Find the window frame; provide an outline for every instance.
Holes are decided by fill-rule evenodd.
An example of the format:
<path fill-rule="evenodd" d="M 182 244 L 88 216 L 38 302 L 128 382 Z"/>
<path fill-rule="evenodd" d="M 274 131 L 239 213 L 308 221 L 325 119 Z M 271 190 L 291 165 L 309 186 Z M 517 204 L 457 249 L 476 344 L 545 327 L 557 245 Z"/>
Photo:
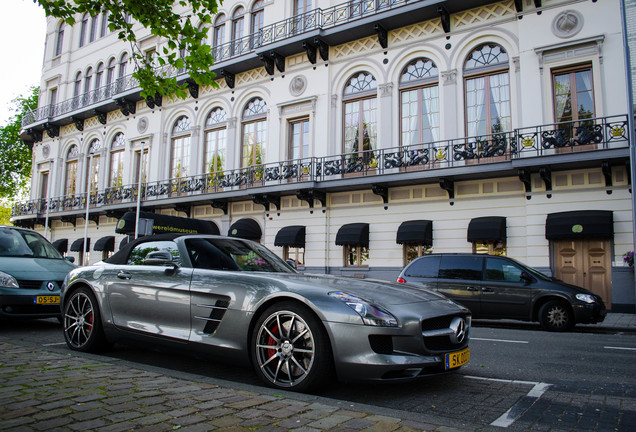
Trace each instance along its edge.
<path fill-rule="evenodd" d="M 54 53 L 54 57 L 58 57 L 62 54 L 63 48 L 63 43 L 65 27 L 65 22 L 61 21 L 58 26 L 56 38 L 56 41 Z"/>
<path fill-rule="evenodd" d="M 226 169 L 227 153 L 227 112 L 221 107 L 214 107 L 209 113 L 206 119 L 204 133 L 204 150 L 203 173 L 209 173 L 221 172 Z M 212 135 L 214 135 L 213 150 L 210 147 Z M 215 169 L 209 170 L 211 163 Z M 221 169 L 216 169 L 219 165 Z M 221 152 L 218 151 L 222 147 Z M 216 162 L 220 160 L 220 164 Z"/>
<path fill-rule="evenodd" d="M 407 146 L 438 141 L 440 136 L 441 121 L 439 86 L 439 70 L 432 59 L 425 57 L 419 57 L 409 62 L 402 70 L 399 81 L 399 103 L 400 127 L 399 138 L 400 146 Z M 405 143 L 405 133 L 403 126 L 405 121 L 404 112 L 404 94 L 416 91 L 416 98 L 417 112 L 415 116 L 417 120 L 417 127 L 415 131 L 417 135 L 416 143 Z M 437 116 L 437 125 L 424 129 L 424 113 L 423 113 L 427 98 L 424 97 L 424 91 L 430 89 L 435 89 L 436 95 L 431 98 L 431 103 L 437 105 L 437 110 L 426 114 Z M 419 61 L 430 62 L 432 67 L 427 70 L 427 72 L 414 79 L 404 79 L 410 67 L 416 65 Z M 428 130 L 432 138 L 430 141 L 424 138 L 426 130 Z M 434 68 L 435 74 L 430 73 Z M 409 134 L 414 131 L 408 131 Z"/>
<path fill-rule="evenodd" d="M 348 244 L 343 246 L 344 258 L 344 267 L 363 268 L 368 268 L 369 266 L 368 262 L 370 258 L 370 250 L 369 246 L 365 245 L 354 245 Z M 350 258 L 351 254 L 355 257 L 352 265 Z"/>
<path fill-rule="evenodd" d="M 551 80 L 552 90 L 551 94 L 554 117 L 554 122 L 556 123 L 568 121 L 576 122 L 596 117 L 596 102 L 594 82 L 594 77 L 593 64 L 589 62 L 551 69 Z M 569 75 L 571 101 L 571 106 L 578 106 L 578 97 L 579 93 L 576 83 L 576 73 L 585 71 L 589 71 L 590 75 L 590 82 L 591 86 L 590 90 L 593 110 L 591 117 L 579 118 L 579 112 L 572 110 L 572 120 L 559 120 L 557 117 L 557 106 L 556 83 L 555 78 L 560 75 Z M 574 87 L 575 91 L 571 92 Z"/>
<path fill-rule="evenodd" d="M 241 125 L 241 147 L 240 154 L 241 168 L 248 168 L 261 165 L 265 163 L 266 159 L 268 124 L 267 125 L 268 115 L 268 106 L 264 99 L 260 97 L 254 97 L 247 102 L 243 110 Z M 254 143 L 254 148 L 258 151 L 252 151 L 252 156 L 249 158 L 251 163 L 246 163 L 245 153 L 249 146 L 246 142 L 248 141 L 248 133 L 253 134 L 255 138 Z M 256 111 L 250 107 L 256 107 L 256 101 L 260 101 Z M 248 131 L 253 125 L 254 131 Z M 263 139 L 256 141 L 259 137 Z M 258 160 L 260 152 L 260 163 Z M 249 110 L 253 113 L 248 113 Z"/>
<path fill-rule="evenodd" d="M 342 135 L 342 152 L 350 157 L 358 157 L 368 159 L 365 154 L 374 152 L 378 149 L 377 134 L 378 120 L 377 116 L 378 112 L 377 93 L 377 81 L 375 77 L 371 72 L 365 71 L 360 71 L 351 75 L 347 81 L 343 90 Z M 347 121 L 348 114 L 347 109 L 350 105 L 352 106 L 357 105 L 357 135 L 356 139 L 352 141 L 351 152 L 347 148 L 348 144 L 347 139 L 347 132 L 349 128 Z M 360 88 L 356 89 L 356 85 L 352 84 L 355 79 L 358 83 L 360 75 L 366 75 L 372 79 L 363 81 L 368 84 L 369 89 Z M 368 133 L 371 129 L 373 136 L 367 133 L 370 149 L 365 150 L 364 146 L 365 138 L 365 127 Z M 365 102 L 373 101 L 373 106 L 368 110 L 365 109 Z M 366 126 L 364 120 L 367 115 L 373 116 L 373 122 L 366 122 Z M 357 151 L 353 149 L 357 143 L 358 149 Z M 373 124 L 372 130 L 368 125 Z"/>
<path fill-rule="evenodd" d="M 182 178 L 188 176 L 188 168 L 191 156 L 191 150 L 190 148 L 192 132 L 191 130 L 192 126 L 190 118 L 186 115 L 182 115 L 176 119 L 171 130 L 171 138 L 169 176 L 170 179 Z M 180 166 L 177 172 L 175 164 Z"/>

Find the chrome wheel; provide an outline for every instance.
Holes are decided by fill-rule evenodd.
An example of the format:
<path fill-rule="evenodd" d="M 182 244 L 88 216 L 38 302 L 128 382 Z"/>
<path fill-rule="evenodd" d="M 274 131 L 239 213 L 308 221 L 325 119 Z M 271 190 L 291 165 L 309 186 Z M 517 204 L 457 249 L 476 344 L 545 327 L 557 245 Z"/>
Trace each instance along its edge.
<path fill-rule="evenodd" d="M 548 330 L 555 331 L 564 331 L 570 329 L 573 324 L 572 314 L 565 304 L 559 301 L 551 301 L 542 306 L 540 313 L 540 318 L 542 326 Z"/>
<path fill-rule="evenodd" d="M 257 329 L 255 350 L 257 365 L 263 376 L 274 386 L 284 388 L 291 388 L 297 386 L 306 379 L 313 369 L 316 355 L 316 346 L 313 333 L 309 325 L 299 314 L 292 311 L 282 310 L 267 316 Z"/>
<path fill-rule="evenodd" d="M 80 351 L 96 351 L 105 346 L 105 340 L 101 327 L 100 315 L 96 300 L 92 292 L 85 288 L 81 288 L 72 294 L 70 298 L 64 303 L 63 318 L 64 335 L 68 346 L 72 349 Z"/>

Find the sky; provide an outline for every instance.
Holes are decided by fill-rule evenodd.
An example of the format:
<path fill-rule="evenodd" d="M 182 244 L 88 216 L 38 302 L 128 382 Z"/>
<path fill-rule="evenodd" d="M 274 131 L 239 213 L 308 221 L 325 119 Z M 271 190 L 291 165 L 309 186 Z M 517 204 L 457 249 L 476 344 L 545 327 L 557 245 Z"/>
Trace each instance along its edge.
<path fill-rule="evenodd" d="M 1 0 L 0 16 L 0 56 L 3 64 L 0 70 L 0 127 L 5 126 L 10 118 L 16 114 L 11 109 L 13 105 L 11 101 L 17 97 L 28 93 L 29 87 L 39 85 L 42 70 L 44 47 L 46 32 L 46 21 L 43 9 L 31 0 Z"/>

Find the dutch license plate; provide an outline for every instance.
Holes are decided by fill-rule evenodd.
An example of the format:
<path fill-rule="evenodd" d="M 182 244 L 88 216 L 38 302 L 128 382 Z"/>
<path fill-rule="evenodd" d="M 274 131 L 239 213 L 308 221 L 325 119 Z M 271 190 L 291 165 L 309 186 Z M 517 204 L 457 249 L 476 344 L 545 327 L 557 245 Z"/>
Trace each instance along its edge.
<path fill-rule="evenodd" d="M 60 302 L 60 296 L 58 295 L 47 295 L 45 296 L 36 296 L 34 299 L 34 304 L 43 305 L 59 304 Z"/>
<path fill-rule="evenodd" d="M 470 359 L 470 353 L 468 347 L 460 351 L 446 354 L 445 355 L 445 368 L 446 370 L 455 368 L 463 365 L 467 363 Z"/>

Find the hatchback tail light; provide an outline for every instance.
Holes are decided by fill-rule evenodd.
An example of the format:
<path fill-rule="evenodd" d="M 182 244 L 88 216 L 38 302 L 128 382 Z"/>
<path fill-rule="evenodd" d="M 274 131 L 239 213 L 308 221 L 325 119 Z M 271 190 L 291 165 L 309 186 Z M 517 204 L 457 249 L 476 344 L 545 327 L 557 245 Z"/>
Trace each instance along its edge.
<path fill-rule="evenodd" d="M 406 280 L 400 277 L 398 279 L 397 277 L 397 282 L 400 283 L 406 283 Z"/>

